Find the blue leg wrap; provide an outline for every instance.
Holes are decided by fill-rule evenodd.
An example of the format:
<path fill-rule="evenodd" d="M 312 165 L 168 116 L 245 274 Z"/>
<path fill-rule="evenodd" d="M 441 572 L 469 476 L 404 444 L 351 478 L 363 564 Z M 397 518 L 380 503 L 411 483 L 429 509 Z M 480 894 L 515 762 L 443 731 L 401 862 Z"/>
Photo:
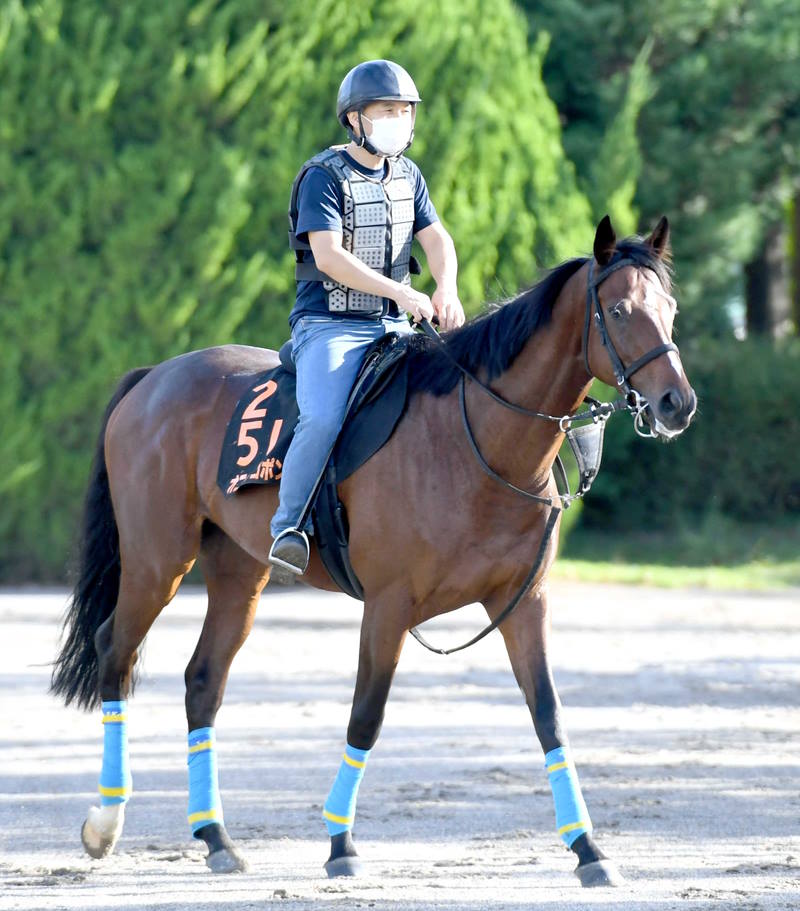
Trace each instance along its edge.
<path fill-rule="evenodd" d="M 125 803 L 130 797 L 132 788 L 128 748 L 126 702 L 127 701 L 103 701 L 102 706 L 104 733 L 104 742 L 103 761 L 98 788 L 102 806 Z"/>
<path fill-rule="evenodd" d="M 581 792 L 576 770 L 568 751 L 562 747 L 548 752 L 545 757 L 545 765 L 554 799 L 557 831 L 565 843 L 569 848 L 581 835 L 592 831 L 592 824 Z"/>
<path fill-rule="evenodd" d="M 188 736 L 188 759 L 189 781 L 188 820 L 194 835 L 200 829 L 211 823 L 223 824 L 222 806 L 219 790 L 215 731 L 213 726 L 192 730 Z"/>
<path fill-rule="evenodd" d="M 325 803 L 323 813 L 328 831 L 331 837 L 352 829 L 355 816 L 358 789 L 364 774 L 365 766 L 370 750 L 360 750 L 347 744 L 338 773 Z"/>

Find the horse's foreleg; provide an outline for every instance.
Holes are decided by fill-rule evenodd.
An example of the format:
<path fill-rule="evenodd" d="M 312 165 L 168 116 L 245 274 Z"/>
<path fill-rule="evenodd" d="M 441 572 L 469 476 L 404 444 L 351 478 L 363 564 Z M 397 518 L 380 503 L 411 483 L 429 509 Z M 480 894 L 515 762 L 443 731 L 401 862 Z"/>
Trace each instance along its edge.
<path fill-rule="evenodd" d="M 324 866 L 329 877 L 358 875 L 361 866 L 352 838 L 358 790 L 370 751 L 378 738 L 391 685 L 407 630 L 399 617 L 400 611 L 392 610 L 384 602 L 380 612 L 369 601 L 365 606 L 362 624 L 358 671 L 344 754 L 335 780 L 324 805 L 323 814 L 331 841 L 330 857 Z"/>
<path fill-rule="evenodd" d="M 204 535 L 201 553 L 201 562 L 209 594 L 208 610 L 199 642 L 185 673 L 189 779 L 188 821 L 194 837 L 203 840 L 208 848 L 207 864 L 213 872 L 223 873 L 247 870 L 247 862 L 236 849 L 225 828 L 219 790 L 216 751 L 215 718 L 221 703 L 231 662 L 251 630 L 260 593 L 268 577 L 268 569 L 248 555 L 218 529 L 212 528 Z"/>
<path fill-rule="evenodd" d="M 540 590 L 521 603 L 500 627 L 517 681 L 526 699 L 538 738 L 545 754 L 545 766 L 554 798 L 557 831 L 564 842 L 578 857 L 578 866 L 575 872 L 583 886 L 619 885 L 624 881 L 613 863 L 606 858 L 593 839 L 591 821 L 581 791 L 561 715 L 561 706 L 549 663 L 547 644 L 549 629 L 548 607 L 545 593 Z M 487 610 L 492 617 L 505 605 L 486 603 Z"/>

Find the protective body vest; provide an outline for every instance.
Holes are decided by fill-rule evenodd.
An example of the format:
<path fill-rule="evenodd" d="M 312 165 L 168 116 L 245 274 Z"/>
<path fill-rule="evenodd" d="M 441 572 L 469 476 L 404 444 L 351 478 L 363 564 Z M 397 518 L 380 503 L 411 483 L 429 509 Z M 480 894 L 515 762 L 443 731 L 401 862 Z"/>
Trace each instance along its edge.
<path fill-rule="evenodd" d="M 293 182 L 289 211 L 289 243 L 296 256 L 295 278 L 299 281 L 321 281 L 325 290 L 329 311 L 336 313 L 356 313 L 360 316 L 379 318 L 389 311 L 392 302 L 385 298 L 353 289 L 334 281 L 317 267 L 309 243 L 298 240 L 296 233 L 298 210 L 297 198 L 300 184 L 309 168 L 316 166 L 326 169 L 339 183 L 343 197 L 342 225 L 343 247 L 368 266 L 398 282 L 410 285 L 410 271 L 419 272 L 419 265 L 411 255 L 415 208 L 410 166 L 404 157 L 389 161 L 388 174 L 381 179 L 367 177 L 352 167 L 340 153 L 346 146 L 333 146 L 306 161 Z"/>

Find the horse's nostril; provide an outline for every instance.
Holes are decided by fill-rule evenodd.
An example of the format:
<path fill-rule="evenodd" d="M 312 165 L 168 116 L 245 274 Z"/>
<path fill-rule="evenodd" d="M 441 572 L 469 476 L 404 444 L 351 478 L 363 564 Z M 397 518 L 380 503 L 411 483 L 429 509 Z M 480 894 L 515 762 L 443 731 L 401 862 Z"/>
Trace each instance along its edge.
<path fill-rule="evenodd" d="M 674 415 L 682 406 L 682 401 L 680 395 L 676 389 L 668 389 L 663 395 L 660 401 L 660 409 L 663 415 Z"/>

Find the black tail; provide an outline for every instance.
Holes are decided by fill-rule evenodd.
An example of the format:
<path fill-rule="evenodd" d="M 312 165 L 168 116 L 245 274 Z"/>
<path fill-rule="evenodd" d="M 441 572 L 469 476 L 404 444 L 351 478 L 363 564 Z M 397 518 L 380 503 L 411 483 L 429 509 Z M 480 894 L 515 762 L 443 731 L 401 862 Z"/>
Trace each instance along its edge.
<path fill-rule="evenodd" d="M 118 598 L 120 579 L 119 537 L 111 499 L 104 448 L 106 426 L 113 410 L 122 399 L 152 368 L 135 369 L 124 376 L 107 407 L 103 420 L 92 468 L 85 502 L 76 581 L 71 600 L 64 619 L 62 648 L 55 662 L 51 682 L 51 692 L 62 697 L 67 705 L 74 701 L 78 707 L 90 709 L 99 705 L 98 678 L 98 663 L 94 637 L 99 627 L 113 612 Z"/>

